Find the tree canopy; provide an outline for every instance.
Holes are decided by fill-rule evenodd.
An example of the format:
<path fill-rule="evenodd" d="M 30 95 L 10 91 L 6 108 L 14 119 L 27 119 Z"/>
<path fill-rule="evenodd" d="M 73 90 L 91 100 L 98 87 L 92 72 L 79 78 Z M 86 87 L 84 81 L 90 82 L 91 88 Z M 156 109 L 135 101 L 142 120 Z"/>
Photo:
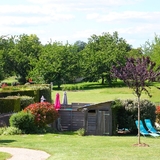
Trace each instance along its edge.
<path fill-rule="evenodd" d="M 121 65 L 124 65 L 126 61 L 126 57 L 131 57 L 135 58 L 149 55 L 152 61 L 156 62 L 157 68 L 159 63 L 159 45 L 159 37 L 155 37 L 155 43 L 150 44 L 150 48 L 145 50 L 144 48 L 132 48 L 130 44 L 127 43 L 125 39 L 119 37 L 118 32 L 113 32 L 113 34 L 103 32 L 101 35 L 96 35 L 94 34 L 89 37 L 87 43 L 79 40 L 73 44 L 58 42 L 49 42 L 46 44 L 42 44 L 37 36 L 33 34 L 29 35 L 24 34 L 17 36 L 0 36 L 0 79 L 10 76 L 15 75 L 19 77 L 19 82 L 26 83 L 29 78 L 33 79 L 37 83 L 48 83 L 52 82 L 60 87 L 61 84 L 66 83 L 75 83 L 78 78 L 83 79 L 86 81 L 97 81 L 102 80 L 102 84 L 106 83 L 111 86 L 112 82 L 111 70 L 113 65 L 116 66 L 120 60 Z"/>

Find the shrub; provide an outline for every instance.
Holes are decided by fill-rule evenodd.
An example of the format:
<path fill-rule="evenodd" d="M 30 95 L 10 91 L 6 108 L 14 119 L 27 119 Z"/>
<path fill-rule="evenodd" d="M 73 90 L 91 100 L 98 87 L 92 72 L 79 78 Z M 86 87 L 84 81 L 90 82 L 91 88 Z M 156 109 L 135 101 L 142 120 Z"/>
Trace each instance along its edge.
<path fill-rule="evenodd" d="M 7 96 L 9 97 L 1 98 L 0 99 L 0 113 L 5 113 L 16 112 L 20 111 L 20 101 L 19 97 L 15 96 Z"/>
<path fill-rule="evenodd" d="M 83 128 L 81 128 L 76 131 L 79 136 L 84 136 L 85 134 L 85 129 Z"/>
<path fill-rule="evenodd" d="M 54 109 L 54 105 L 48 102 L 43 102 L 39 103 L 35 103 L 30 105 L 23 110 L 26 111 L 30 111 L 35 117 L 35 122 L 36 126 L 44 128 L 42 127 L 44 127 L 48 124 L 49 124 L 55 121 L 58 117 L 58 111 Z"/>
<path fill-rule="evenodd" d="M 114 123 L 113 121 L 114 129 L 115 131 L 115 126 L 119 125 L 117 126 L 120 128 L 127 128 L 133 131 L 136 131 L 137 129 L 136 125 L 135 124 L 135 120 L 139 119 L 138 118 L 138 102 L 135 100 L 118 100 L 113 102 L 115 103 L 112 106 L 113 117 Z M 140 119 L 143 120 L 147 118 L 147 119 L 151 119 L 152 123 L 156 122 L 155 121 L 156 116 L 155 111 L 155 105 L 151 102 L 148 100 L 141 100 L 140 105 Z"/>
<path fill-rule="evenodd" d="M 74 85 L 66 85 L 62 86 L 62 90 L 65 90 L 63 91 L 68 90 L 83 90 L 84 89 L 84 85 L 78 85 L 72 84 Z"/>
<path fill-rule="evenodd" d="M 34 97 L 26 96 L 20 96 L 20 102 L 21 110 L 25 108 L 29 105 L 34 103 Z"/>
<path fill-rule="evenodd" d="M 0 128 L 0 135 L 13 135 L 22 134 L 22 132 L 19 128 L 13 127 L 4 127 Z"/>
<path fill-rule="evenodd" d="M 139 119 L 138 118 L 138 102 L 133 100 L 128 100 L 123 103 L 123 104 L 125 108 L 126 112 L 127 110 L 128 120 L 128 126 L 132 127 L 132 129 L 137 129 L 135 125 L 135 120 Z M 154 104 L 151 101 L 147 100 L 141 100 L 140 103 L 140 119 L 142 120 L 146 119 L 150 119 L 154 124 L 156 116 L 155 112 L 155 108 L 156 109 Z"/>
<path fill-rule="evenodd" d="M 11 116 L 9 120 L 10 126 L 18 128 L 24 132 L 25 133 L 33 133 L 35 129 L 34 116 L 32 113 L 28 112 L 21 111 L 21 112 L 16 113 Z"/>
<path fill-rule="evenodd" d="M 8 127 L 1 127 L 0 130 L 0 135 L 2 135 L 6 129 Z"/>

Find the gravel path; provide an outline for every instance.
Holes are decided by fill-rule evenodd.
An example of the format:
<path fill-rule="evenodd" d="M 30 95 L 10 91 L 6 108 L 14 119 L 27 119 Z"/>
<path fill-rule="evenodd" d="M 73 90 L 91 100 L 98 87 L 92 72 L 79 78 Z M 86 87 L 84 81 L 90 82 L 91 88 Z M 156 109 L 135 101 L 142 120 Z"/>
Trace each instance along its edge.
<path fill-rule="evenodd" d="M 16 148 L 4 147 L 0 147 L 0 151 L 9 153 L 13 156 L 9 159 L 7 160 L 46 160 L 50 155 L 47 153 L 43 151 L 37 150 L 28 149 L 22 148 Z"/>

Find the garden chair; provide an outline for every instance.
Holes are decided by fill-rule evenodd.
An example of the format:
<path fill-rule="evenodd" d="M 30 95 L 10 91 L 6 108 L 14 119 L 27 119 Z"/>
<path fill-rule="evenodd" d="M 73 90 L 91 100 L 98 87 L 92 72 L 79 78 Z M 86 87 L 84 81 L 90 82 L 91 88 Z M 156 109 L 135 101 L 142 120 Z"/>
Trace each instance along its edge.
<path fill-rule="evenodd" d="M 159 137 L 160 135 L 156 133 L 151 133 L 146 130 L 141 120 L 140 121 L 140 135 L 141 133 L 144 137 L 147 136 Z M 137 128 L 138 130 L 138 120 L 135 121 Z"/>
<path fill-rule="evenodd" d="M 160 134 L 160 132 L 155 129 L 152 124 L 150 119 L 145 119 L 144 122 L 145 120 L 145 124 L 149 132 L 154 133 Z"/>

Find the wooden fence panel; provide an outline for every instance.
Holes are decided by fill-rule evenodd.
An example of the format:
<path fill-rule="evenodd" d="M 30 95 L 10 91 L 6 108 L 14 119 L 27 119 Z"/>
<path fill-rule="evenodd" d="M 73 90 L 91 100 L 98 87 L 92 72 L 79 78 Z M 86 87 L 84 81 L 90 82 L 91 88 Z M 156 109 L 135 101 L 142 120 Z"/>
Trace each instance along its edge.
<path fill-rule="evenodd" d="M 60 117 L 61 121 L 61 126 L 63 131 L 75 131 L 79 129 L 84 127 L 84 113 L 74 110 L 70 109 L 72 110 L 59 110 Z"/>

